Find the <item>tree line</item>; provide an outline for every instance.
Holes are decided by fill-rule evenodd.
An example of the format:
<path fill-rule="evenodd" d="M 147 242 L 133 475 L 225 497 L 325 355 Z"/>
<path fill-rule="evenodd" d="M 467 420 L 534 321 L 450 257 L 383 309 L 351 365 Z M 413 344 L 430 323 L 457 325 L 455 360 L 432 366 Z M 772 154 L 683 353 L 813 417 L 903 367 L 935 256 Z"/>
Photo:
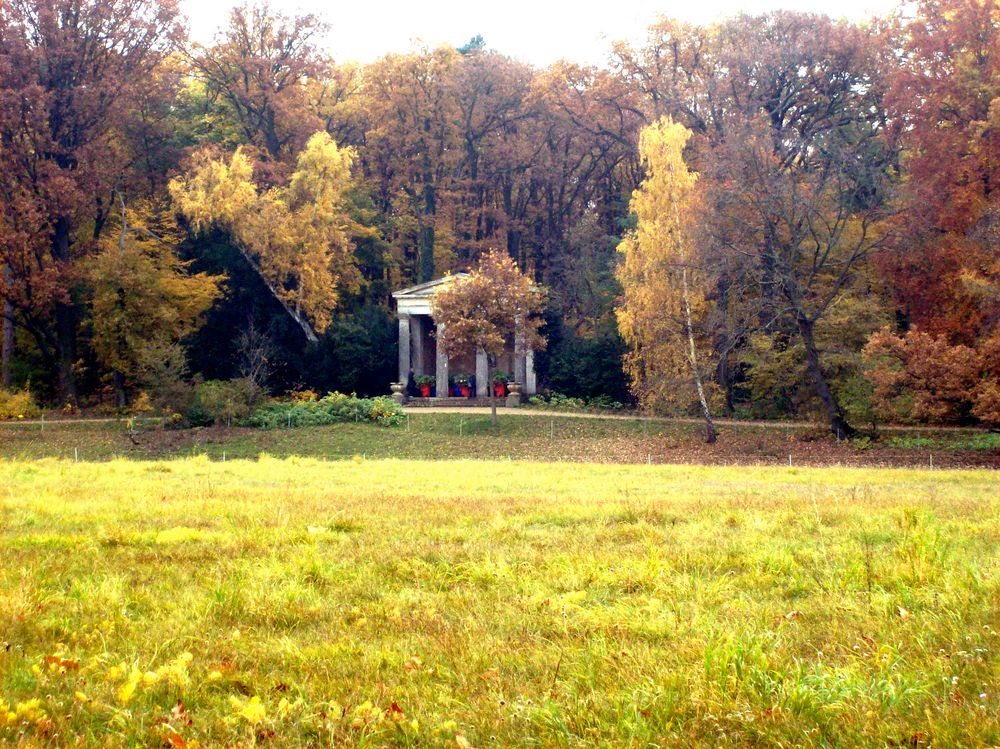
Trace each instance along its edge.
<path fill-rule="evenodd" d="M 15 0 L 0 7 L 0 245 L 4 387 L 25 384 L 55 404 L 164 395 L 177 380 L 266 375 L 270 386 L 381 392 L 394 377 L 395 335 L 388 306 L 392 289 L 474 266 L 489 249 L 501 249 L 549 292 L 543 328 L 550 345 L 537 361 L 543 383 L 578 395 L 628 397 L 651 409 L 690 409 L 764 416 L 823 414 L 840 436 L 874 419 L 1000 421 L 1000 271 L 997 156 L 1000 152 L 999 10 L 996 0 L 929 0 L 861 25 L 785 11 L 697 26 L 662 18 L 640 45 L 614 44 L 603 67 L 558 62 L 541 69 L 503 55 L 477 37 L 466 44 L 393 53 L 367 65 L 343 63 L 320 45 L 326 23 L 313 15 L 286 16 L 262 4 L 237 7 L 210 45 L 190 41 L 173 0 Z M 639 134 L 666 121 L 683 128 L 682 162 L 696 178 L 676 203 L 636 202 L 658 165 L 651 138 Z M 676 364 L 695 351 L 703 397 L 690 396 L 690 368 Z M 643 227 L 643 211 L 659 222 L 672 215 L 678 229 Z M 687 280 L 687 303 L 678 306 L 674 278 Z M 666 345 L 684 330 L 687 346 Z"/>

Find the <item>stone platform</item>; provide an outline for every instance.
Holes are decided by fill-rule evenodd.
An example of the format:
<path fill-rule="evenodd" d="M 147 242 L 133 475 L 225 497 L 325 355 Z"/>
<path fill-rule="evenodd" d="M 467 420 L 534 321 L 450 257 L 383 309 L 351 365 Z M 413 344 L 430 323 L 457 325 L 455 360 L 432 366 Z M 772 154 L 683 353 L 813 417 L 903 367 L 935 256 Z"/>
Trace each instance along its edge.
<path fill-rule="evenodd" d="M 404 405 L 408 407 L 446 407 L 451 408 L 474 407 L 489 407 L 492 401 L 486 397 L 464 398 L 466 397 L 412 397 L 407 399 Z M 498 407 L 506 407 L 507 403 L 507 398 L 497 398 L 496 402 Z"/>

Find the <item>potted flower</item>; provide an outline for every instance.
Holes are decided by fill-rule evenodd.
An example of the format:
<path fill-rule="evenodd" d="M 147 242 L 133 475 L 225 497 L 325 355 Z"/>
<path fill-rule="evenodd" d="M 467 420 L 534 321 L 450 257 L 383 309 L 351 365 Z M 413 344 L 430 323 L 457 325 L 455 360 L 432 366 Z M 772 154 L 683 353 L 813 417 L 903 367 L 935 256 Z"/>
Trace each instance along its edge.
<path fill-rule="evenodd" d="M 426 398 L 432 396 L 432 388 L 434 388 L 437 379 L 432 375 L 417 375 L 415 379 L 416 384 L 420 391 L 421 396 Z"/>
<path fill-rule="evenodd" d="M 510 378 L 508 374 L 503 372 L 498 371 L 493 376 L 494 395 L 497 397 L 505 397 L 507 394 L 507 384 Z"/>
<path fill-rule="evenodd" d="M 464 398 L 468 398 L 470 395 L 470 375 L 466 374 L 456 374 L 454 378 L 455 384 L 457 391 L 457 395 Z"/>

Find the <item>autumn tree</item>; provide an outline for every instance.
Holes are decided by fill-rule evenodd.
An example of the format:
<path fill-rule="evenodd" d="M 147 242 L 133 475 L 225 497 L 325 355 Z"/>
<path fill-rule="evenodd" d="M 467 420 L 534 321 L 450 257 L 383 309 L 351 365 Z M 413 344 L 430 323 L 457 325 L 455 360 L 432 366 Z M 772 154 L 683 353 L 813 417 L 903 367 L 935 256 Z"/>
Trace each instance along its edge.
<path fill-rule="evenodd" d="M 1000 423 L 1000 229 L 1000 11 L 995 1 L 927 0 L 918 4 L 915 16 L 898 30 L 903 62 L 894 72 L 890 102 L 892 114 L 904 124 L 906 180 L 902 190 L 903 212 L 898 223 L 895 251 L 882 257 L 879 263 L 891 283 L 900 323 L 897 330 L 881 330 L 871 341 L 866 352 L 874 365 L 871 373 L 879 407 L 888 415 L 905 419 L 961 421 L 976 418 L 988 423 Z"/>
<path fill-rule="evenodd" d="M 622 335 L 631 348 L 625 360 L 634 393 L 644 407 L 685 404 L 691 401 L 680 394 L 692 390 L 705 421 L 707 443 L 715 443 L 717 436 L 706 394 L 710 340 L 704 331 L 707 304 L 705 297 L 709 279 L 701 272 L 687 223 L 690 219 L 696 175 L 687 170 L 682 151 L 691 134 L 684 126 L 664 118 L 642 130 L 638 147 L 647 176 L 633 195 L 630 208 L 637 219 L 636 229 L 625 236 L 618 248 L 625 258 L 617 273 L 624 292 L 617 314 Z"/>
<path fill-rule="evenodd" d="M 994 343 L 979 350 L 960 344 L 951 344 L 943 334 L 933 335 L 914 328 L 904 336 L 897 335 L 888 329 L 882 329 L 869 340 L 864 353 L 871 367 L 869 375 L 874 387 L 874 405 L 882 417 L 894 421 L 922 421 L 936 423 L 966 423 L 974 418 L 989 424 L 1000 425 L 1000 352 Z"/>
<path fill-rule="evenodd" d="M 760 17 L 740 17 L 720 28 L 714 74 L 726 77 L 725 98 L 707 109 L 722 119 L 707 129 L 696 154 L 702 176 L 697 190 L 702 194 L 699 237 L 712 264 L 726 270 L 715 296 L 726 295 L 729 304 L 756 310 L 756 331 L 781 332 L 789 340 L 801 340 L 809 384 L 834 434 L 841 438 L 853 434 L 824 362 L 817 335 L 832 307 L 862 285 L 857 282 L 874 254 L 888 247 L 897 132 L 888 125 L 883 102 L 885 88 L 875 32 L 804 14 L 777 13 Z"/>
<path fill-rule="evenodd" d="M 310 342 L 317 342 L 316 331 L 325 331 L 341 292 L 356 288 L 358 278 L 350 242 L 345 229 L 344 192 L 348 184 L 355 153 L 349 148 L 342 149 L 323 131 L 312 136 L 298 157 L 296 168 L 287 187 L 258 190 L 253 180 L 251 162 L 240 148 L 227 161 L 212 158 L 202 151 L 189 175 L 172 181 L 169 189 L 178 209 L 196 233 L 215 227 L 227 231 L 245 259 Z"/>
<path fill-rule="evenodd" d="M 0 6 L 0 203 L 7 231 L 0 239 L 0 253 L 6 271 L 1 293 L 17 324 L 30 333 L 44 359 L 57 374 L 60 399 L 76 402 L 77 333 L 80 309 L 81 260 L 95 251 L 95 241 L 111 211 L 112 193 L 127 160 L 120 135 L 121 124 L 149 78 L 178 35 L 176 0 L 13 0 Z"/>
<path fill-rule="evenodd" d="M 539 333 L 543 296 L 542 290 L 520 271 L 514 261 L 504 252 L 493 250 L 482 255 L 477 268 L 464 277 L 457 278 L 440 289 L 433 298 L 433 318 L 443 327 L 437 342 L 450 357 L 471 350 L 483 350 L 487 357 L 489 380 L 496 369 L 498 357 L 507 349 L 518 351 L 536 350 L 544 347 L 544 340 Z M 492 423 L 496 425 L 497 419 L 495 395 L 491 395 Z"/>
<path fill-rule="evenodd" d="M 977 293 L 1000 282 L 1000 266 L 996 253 L 1000 215 L 1000 11 L 995 0 L 926 0 L 917 4 L 915 17 L 898 31 L 903 63 L 894 71 L 889 101 L 892 114 L 905 124 L 904 138 L 907 178 L 902 191 L 905 211 L 898 224 L 898 251 L 884 256 L 882 264 L 890 275 L 904 321 L 932 334 L 945 334 L 952 342 L 974 346 L 1000 323 L 1000 297 Z"/>
<path fill-rule="evenodd" d="M 527 134 L 528 142 L 537 144 L 537 151 L 531 158 L 532 197 L 525 209 L 525 222 L 529 228 L 519 242 L 520 255 L 553 290 L 570 316 L 578 315 L 586 301 L 576 297 L 563 280 L 579 278 L 580 268 L 572 248 L 577 227 L 588 224 L 612 241 L 602 242 L 605 269 L 613 264 L 621 219 L 627 212 L 628 198 L 641 179 L 636 143 L 645 119 L 638 107 L 639 99 L 620 79 L 601 69 L 560 62 L 536 76 L 530 102 L 539 112 Z"/>
<path fill-rule="evenodd" d="M 456 106 L 454 111 L 456 131 L 461 144 L 461 155 L 455 174 L 455 206 L 452 223 L 455 236 L 455 253 L 459 262 L 470 263 L 493 244 L 504 243 L 511 257 L 518 259 L 519 240 L 523 233 L 515 208 L 513 192 L 520 173 L 527 168 L 531 151 L 525 147 L 526 121 L 536 114 L 528 102 L 534 72 L 529 66 L 485 48 L 481 39 L 465 48 L 452 76 L 451 87 Z"/>
<path fill-rule="evenodd" d="M 88 279 L 92 287 L 93 347 L 99 361 L 112 372 L 118 407 L 127 406 L 126 385 L 137 381 L 142 370 L 149 367 L 153 358 L 161 357 L 166 348 L 179 345 L 180 341 L 199 327 L 204 315 L 221 293 L 221 277 L 189 272 L 190 263 L 179 260 L 175 249 L 185 238 L 168 213 L 151 205 L 144 206 L 137 212 L 127 210 L 121 196 L 117 237 L 106 236 L 88 268 Z"/>
<path fill-rule="evenodd" d="M 452 47 L 441 47 L 402 55 L 388 55 L 369 66 L 365 73 L 365 96 L 371 119 L 371 127 L 366 136 L 366 155 L 373 177 L 380 183 L 381 201 L 387 213 L 399 216 L 394 227 L 397 237 L 409 252 L 403 260 L 414 269 L 414 277 L 419 281 L 429 281 L 437 271 L 447 270 L 436 257 L 444 248 L 442 194 L 455 170 L 455 163 L 460 153 L 456 117 L 457 104 L 451 93 L 451 80 L 460 56 Z"/>
<path fill-rule="evenodd" d="M 196 46 L 187 53 L 196 74 L 204 82 L 208 97 L 222 100 L 238 125 L 243 142 L 251 146 L 267 165 L 269 182 L 279 182 L 286 178 L 282 164 L 292 165 L 296 154 L 304 147 L 307 139 L 322 127 L 322 122 L 310 104 L 309 82 L 323 79 L 330 65 L 315 45 L 316 40 L 326 26 L 314 15 L 286 16 L 273 10 L 266 2 L 238 6 L 232 10 L 228 24 L 211 47 Z"/>

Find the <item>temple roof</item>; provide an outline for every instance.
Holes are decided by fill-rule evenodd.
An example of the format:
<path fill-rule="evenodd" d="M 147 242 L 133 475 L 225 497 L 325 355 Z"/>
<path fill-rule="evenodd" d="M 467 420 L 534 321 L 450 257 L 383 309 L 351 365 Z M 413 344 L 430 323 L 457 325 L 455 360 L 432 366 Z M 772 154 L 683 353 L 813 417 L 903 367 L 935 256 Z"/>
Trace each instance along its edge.
<path fill-rule="evenodd" d="M 461 272 L 448 275 L 426 282 L 405 288 L 395 292 L 391 295 L 397 300 L 404 299 L 419 299 L 432 297 L 436 291 L 437 287 L 448 283 L 459 278 L 467 277 L 468 273 Z"/>

